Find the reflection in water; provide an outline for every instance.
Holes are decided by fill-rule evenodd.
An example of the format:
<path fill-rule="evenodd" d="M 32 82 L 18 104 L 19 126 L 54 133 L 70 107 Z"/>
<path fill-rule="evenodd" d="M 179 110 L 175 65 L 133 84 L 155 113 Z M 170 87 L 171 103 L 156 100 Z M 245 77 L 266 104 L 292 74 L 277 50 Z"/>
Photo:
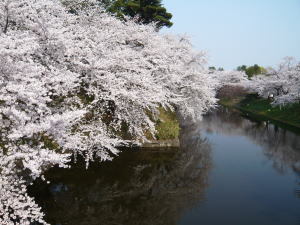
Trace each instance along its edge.
<path fill-rule="evenodd" d="M 203 224 L 208 225 L 231 224 L 254 225 L 252 224 L 277 225 L 298 224 L 300 220 L 299 208 L 300 204 L 300 147 L 300 136 L 294 133 L 277 127 L 269 123 L 251 121 L 242 117 L 238 112 L 222 109 L 205 116 L 199 127 L 187 126 L 182 130 L 180 149 L 158 149 L 126 150 L 111 162 L 92 163 L 87 171 L 84 162 L 78 162 L 69 169 L 61 169 L 55 168 L 48 171 L 45 176 L 51 183 L 37 181 L 30 189 L 31 194 L 42 208 L 46 215 L 46 220 L 53 225 L 174 225 L 179 224 L 186 225 Z"/>
<path fill-rule="evenodd" d="M 278 173 L 283 174 L 290 169 L 298 176 L 298 183 L 299 189 L 295 189 L 296 196 L 300 199 L 300 135 L 298 134 L 279 127 L 271 123 L 264 121 L 252 121 L 241 116 L 240 112 L 225 108 L 220 107 L 219 109 L 205 116 L 205 118 L 201 124 L 201 129 L 209 133 L 219 133 L 223 135 L 233 135 L 244 136 L 251 140 L 256 144 L 262 147 L 263 154 L 273 163 L 273 167 Z"/>
<path fill-rule="evenodd" d="M 94 163 L 86 171 L 84 162 L 73 165 L 71 169 L 52 169 L 46 173 L 46 177 L 52 183 L 38 182 L 32 186 L 30 192 L 35 195 L 36 200 L 46 213 L 46 221 L 52 224 L 102 225 L 136 225 L 175 225 L 183 212 L 204 198 L 204 192 L 208 184 L 208 172 L 211 166 L 209 144 L 190 129 L 189 132 L 183 132 L 181 149 L 160 149 L 156 151 L 149 150 L 135 151 L 125 151 L 112 162 Z"/>
<path fill-rule="evenodd" d="M 300 136 L 287 130 L 280 128 L 273 124 L 265 122 L 251 121 L 242 117 L 239 112 L 232 111 L 226 108 L 220 108 L 220 109 L 206 116 L 201 124 L 201 128 L 209 132 L 221 133 L 227 135 L 234 135 L 245 136 L 253 141 L 256 145 L 262 146 L 265 156 L 272 160 L 274 168 L 280 173 L 284 173 L 285 169 L 289 168 L 293 168 L 300 173 Z"/>

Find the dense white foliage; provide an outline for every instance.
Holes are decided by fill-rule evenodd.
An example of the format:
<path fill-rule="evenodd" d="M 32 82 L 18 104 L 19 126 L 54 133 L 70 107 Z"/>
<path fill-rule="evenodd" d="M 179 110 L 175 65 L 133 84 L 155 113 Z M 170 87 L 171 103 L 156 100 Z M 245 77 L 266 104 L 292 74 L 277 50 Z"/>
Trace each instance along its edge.
<path fill-rule="evenodd" d="M 245 72 L 239 71 L 210 71 L 210 75 L 216 82 L 216 90 L 226 86 L 238 86 L 242 87 L 246 90 L 253 92 L 257 92 L 260 96 L 265 98 L 272 97 L 274 98 L 274 104 L 283 104 L 296 102 L 300 102 L 300 62 L 296 62 L 294 58 L 290 57 L 285 57 L 276 69 L 269 68 L 265 74 L 255 75 L 249 80 Z"/>
<path fill-rule="evenodd" d="M 24 172 L 34 178 L 40 176 L 43 170 L 52 165 L 58 165 L 65 167 L 72 154 L 83 154 L 87 161 L 97 158 L 107 160 L 119 151 L 115 147 L 129 143 L 117 135 L 125 127 L 135 141 L 144 140 L 145 129 L 155 133 L 154 123 L 148 115 L 157 116 L 157 106 L 178 110 L 184 118 L 197 119 L 215 103 L 213 83 L 203 68 L 205 61 L 204 55 L 193 51 L 188 39 L 158 34 L 153 26 L 138 25 L 132 21 L 122 22 L 102 12 L 94 0 L 61 1 L 57 0 L 1 0 L 0 5 L 0 164 L 1 187 L 0 192 L 0 224 L 12 224 L 17 221 L 21 224 L 28 224 L 30 220 L 41 220 L 42 216 L 37 207 L 26 194 L 25 185 L 14 185 L 15 179 L 11 179 L 12 174 L 24 177 Z M 21 203 L 11 204 L 9 210 L 6 207 L 8 199 L 13 199 L 18 195 Z M 20 188 L 7 188 L 11 186 Z"/>
<path fill-rule="evenodd" d="M 244 86 L 246 85 L 244 84 L 248 82 L 248 78 L 245 72 L 241 71 L 221 71 L 215 70 L 210 73 L 211 77 L 216 81 L 216 89 L 218 89 L 224 86 Z"/>
<path fill-rule="evenodd" d="M 286 57 L 279 65 L 277 69 L 269 69 L 266 75 L 255 76 L 248 82 L 248 86 L 252 89 L 256 91 L 263 97 L 274 96 L 274 104 L 283 104 L 293 102 L 300 102 L 300 62 L 296 62 L 292 57 Z"/>
<path fill-rule="evenodd" d="M 1 192 L 0 199 L 0 224 L 3 225 L 16 225 L 14 224 L 30 225 L 34 222 L 38 222 L 41 224 L 46 224 L 43 219 L 44 214 L 41 211 L 40 207 L 35 203 L 34 199 L 27 195 L 27 186 L 25 181 L 21 180 L 17 175 L 13 175 L 9 176 L 0 176 L 0 194 Z"/>

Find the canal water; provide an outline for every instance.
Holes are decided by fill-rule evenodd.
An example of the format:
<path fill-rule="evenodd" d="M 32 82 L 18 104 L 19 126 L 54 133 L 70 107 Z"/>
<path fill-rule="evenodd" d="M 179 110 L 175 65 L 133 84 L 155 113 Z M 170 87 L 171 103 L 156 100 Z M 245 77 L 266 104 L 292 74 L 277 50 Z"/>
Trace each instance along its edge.
<path fill-rule="evenodd" d="M 266 122 L 251 121 L 240 114 L 226 109 L 221 109 L 204 117 L 203 121 L 196 125 L 186 125 L 182 131 L 180 148 L 138 149 L 125 150 L 111 162 L 91 163 L 89 169 L 85 170 L 85 163 L 80 159 L 69 169 L 53 168 L 46 173 L 46 178 L 51 182 L 36 181 L 34 185 L 30 187 L 30 195 L 34 196 L 46 215 L 46 221 L 54 225 L 211 225 L 300 225 L 300 135 Z"/>

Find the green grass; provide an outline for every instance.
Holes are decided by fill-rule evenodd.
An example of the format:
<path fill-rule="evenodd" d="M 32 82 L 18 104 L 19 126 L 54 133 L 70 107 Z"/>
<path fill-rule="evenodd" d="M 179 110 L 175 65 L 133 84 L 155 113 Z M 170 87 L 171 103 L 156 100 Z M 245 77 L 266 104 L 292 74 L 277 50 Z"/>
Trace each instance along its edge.
<path fill-rule="evenodd" d="M 166 140 L 175 139 L 179 137 L 179 130 L 180 132 L 179 122 L 177 118 L 176 113 L 169 110 L 166 110 L 162 108 L 159 108 L 159 118 L 156 122 L 156 127 L 157 131 L 156 138 L 159 140 Z"/>
<path fill-rule="evenodd" d="M 146 112 L 150 118 L 155 124 L 155 127 L 157 131 L 154 138 L 152 135 L 149 130 L 145 129 L 144 133 L 145 137 L 149 140 L 173 140 L 178 138 L 179 137 L 180 127 L 178 119 L 176 114 L 177 113 L 170 110 L 167 110 L 160 106 L 159 111 L 158 119 L 154 119 L 153 114 L 152 116 L 150 112 Z M 129 140 L 134 138 L 128 132 L 128 125 L 127 127 L 125 123 L 123 127 L 122 125 L 122 130 L 116 133 L 126 140 Z"/>
<path fill-rule="evenodd" d="M 219 104 L 220 104 L 227 107 L 235 107 L 242 99 L 241 97 L 237 97 L 235 98 L 223 98 L 219 100 Z"/>
<path fill-rule="evenodd" d="M 270 100 L 261 98 L 254 94 L 250 94 L 236 103 L 232 100 L 220 100 L 220 104 L 227 106 L 231 106 L 250 113 L 258 115 L 286 124 L 296 127 L 300 128 L 300 103 L 289 104 L 284 106 L 273 106 Z"/>

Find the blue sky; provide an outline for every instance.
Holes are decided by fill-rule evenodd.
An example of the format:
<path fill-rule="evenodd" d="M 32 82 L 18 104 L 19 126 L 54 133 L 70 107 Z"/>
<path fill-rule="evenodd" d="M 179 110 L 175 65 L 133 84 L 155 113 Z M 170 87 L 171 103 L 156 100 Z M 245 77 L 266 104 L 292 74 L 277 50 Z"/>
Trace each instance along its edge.
<path fill-rule="evenodd" d="M 181 0 L 162 0 L 164 5 L 173 15 L 172 22 L 175 24 L 169 29 L 163 29 L 163 32 L 186 34 L 191 38 L 192 42 L 196 49 L 208 51 L 210 65 L 221 66 L 227 69 L 232 69 L 243 64 L 250 65 L 257 64 L 265 66 L 276 66 L 284 56 L 293 56 L 300 61 L 300 0 L 191 0 L 187 1 Z"/>

